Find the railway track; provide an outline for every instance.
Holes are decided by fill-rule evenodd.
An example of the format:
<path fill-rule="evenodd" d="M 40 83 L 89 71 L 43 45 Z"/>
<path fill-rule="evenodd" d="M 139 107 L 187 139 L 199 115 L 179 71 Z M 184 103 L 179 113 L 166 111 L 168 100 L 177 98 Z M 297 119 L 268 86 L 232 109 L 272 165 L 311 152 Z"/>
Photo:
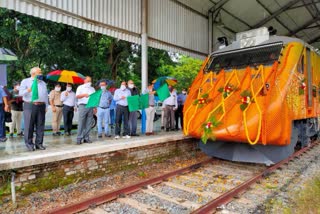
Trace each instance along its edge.
<path fill-rule="evenodd" d="M 316 147 L 320 150 L 320 146 L 319 142 L 315 142 L 310 146 L 298 151 L 288 158 L 270 167 L 259 164 L 238 163 L 214 159 L 209 159 L 191 166 L 150 179 L 97 196 L 84 201 L 54 210 L 50 213 L 74 213 L 79 212 L 89 214 L 118 213 L 205 213 L 219 212 L 218 208 L 225 207 L 231 200 L 234 206 L 246 191 L 250 190 L 250 186 L 267 177 L 276 170 L 280 170 L 291 164 L 293 166 L 292 162 L 299 161 L 299 157 L 303 155 L 308 160 L 312 160 L 317 153 L 313 152 L 311 148 Z M 241 206 L 247 198 L 239 202 Z M 288 171 L 293 170 L 288 168 Z"/>

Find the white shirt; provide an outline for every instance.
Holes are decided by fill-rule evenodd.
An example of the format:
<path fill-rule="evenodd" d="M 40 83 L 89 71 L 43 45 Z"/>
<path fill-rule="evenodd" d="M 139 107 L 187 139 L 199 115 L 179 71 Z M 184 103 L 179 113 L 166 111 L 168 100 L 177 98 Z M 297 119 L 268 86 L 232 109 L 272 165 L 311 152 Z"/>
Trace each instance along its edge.
<path fill-rule="evenodd" d="M 174 91 L 172 92 L 170 92 L 170 96 L 164 100 L 163 105 L 166 106 L 166 105 L 175 106 L 175 108 L 178 108 L 177 95 L 178 94 Z"/>
<path fill-rule="evenodd" d="M 81 85 L 77 88 L 76 92 L 76 96 L 83 94 L 88 94 L 90 95 L 95 92 L 95 89 L 93 87 L 85 85 L 84 83 L 83 85 Z M 85 97 L 78 99 L 78 105 L 83 104 L 87 105 L 86 104 L 88 103 L 89 97 L 87 98 L 88 97 Z"/>
<path fill-rule="evenodd" d="M 23 97 L 23 101 L 27 102 L 31 102 L 32 96 L 32 92 L 28 92 L 28 88 L 31 88 L 34 78 L 32 77 L 31 77 L 23 80 L 22 80 L 19 91 L 19 95 Z M 47 106 L 48 104 L 48 96 L 47 87 L 45 82 L 41 80 L 38 80 L 38 91 L 39 99 L 34 101 L 35 102 L 42 102 L 46 103 Z"/>
<path fill-rule="evenodd" d="M 74 107 L 76 103 L 76 95 L 73 91 L 69 91 L 68 94 L 68 96 L 65 95 L 67 91 L 63 91 L 61 94 L 61 100 L 65 106 L 66 105 L 72 107 Z"/>

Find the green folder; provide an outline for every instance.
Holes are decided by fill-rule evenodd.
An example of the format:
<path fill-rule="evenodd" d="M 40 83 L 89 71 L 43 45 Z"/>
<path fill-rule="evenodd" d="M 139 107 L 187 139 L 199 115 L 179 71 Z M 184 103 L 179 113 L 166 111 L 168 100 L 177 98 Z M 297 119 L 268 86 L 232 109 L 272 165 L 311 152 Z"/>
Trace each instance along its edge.
<path fill-rule="evenodd" d="M 157 90 L 156 91 L 160 101 L 162 102 L 167 98 L 171 95 L 170 94 L 169 89 L 167 84 L 164 84 Z"/>
<path fill-rule="evenodd" d="M 136 95 L 127 97 L 128 104 L 129 110 L 129 112 L 138 111 L 140 109 L 148 108 L 149 106 L 149 94 L 144 94 L 142 95 Z"/>
<path fill-rule="evenodd" d="M 144 109 L 149 107 L 149 94 L 144 94 L 140 95 L 140 109 Z"/>
<path fill-rule="evenodd" d="M 102 92 L 101 88 L 100 90 L 97 91 L 91 94 L 89 97 L 88 103 L 86 104 L 86 108 L 90 108 L 97 107 L 99 105 Z"/>
<path fill-rule="evenodd" d="M 38 86 L 38 81 L 36 76 L 34 79 L 31 87 L 32 95 L 31 101 L 34 102 L 34 101 L 39 99 Z"/>

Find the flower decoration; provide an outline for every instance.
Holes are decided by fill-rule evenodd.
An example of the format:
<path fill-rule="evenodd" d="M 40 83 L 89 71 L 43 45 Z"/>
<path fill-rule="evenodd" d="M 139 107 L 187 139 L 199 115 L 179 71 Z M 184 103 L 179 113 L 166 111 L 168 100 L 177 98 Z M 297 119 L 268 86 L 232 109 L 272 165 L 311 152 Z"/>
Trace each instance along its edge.
<path fill-rule="evenodd" d="M 194 99 L 193 105 L 199 105 L 200 108 L 207 104 L 212 100 L 208 98 L 210 96 L 207 94 L 208 93 L 204 94 L 199 98 L 195 100 Z"/>
<path fill-rule="evenodd" d="M 303 79 L 300 81 L 299 94 L 299 95 L 303 95 L 305 91 L 306 86 L 305 79 Z"/>
<path fill-rule="evenodd" d="M 237 89 L 233 86 L 234 85 L 229 84 L 227 85 L 223 88 L 224 87 L 222 87 L 217 90 L 221 93 L 223 93 L 223 97 L 226 98 L 234 91 Z"/>
<path fill-rule="evenodd" d="M 248 90 L 243 91 L 240 95 L 241 97 L 241 99 L 240 109 L 243 111 L 247 108 L 250 103 L 254 102 L 254 100 L 253 100 L 251 92 Z"/>
<path fill-rule="evenodd" d="M 213 129 L 217 127 L 222 123 L 213 116 L 209 118 L 209 120 L 202 125 L 203 133 L 201 137 L 201 141 L 205 144 L 206 144 L 208 139 L 215 140 L 215 136 L 213 132 Z"/>
<path fill-rule="evenodd" d="M 315 97 L 317 96 L 317 87 L 315 86 L 313 86 L 312 91 L 312 96 Z"/>

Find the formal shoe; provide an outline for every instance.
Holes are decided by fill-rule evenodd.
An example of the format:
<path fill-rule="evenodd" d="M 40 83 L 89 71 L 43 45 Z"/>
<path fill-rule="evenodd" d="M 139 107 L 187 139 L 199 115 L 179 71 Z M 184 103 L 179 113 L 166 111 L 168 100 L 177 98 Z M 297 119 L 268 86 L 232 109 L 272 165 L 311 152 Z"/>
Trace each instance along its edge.
<path fill-rule="evenodd" d="M 119 139 L 120 137 L 121 136 L 117 135 L 116 134 L 115 139 Z"/>
<path fill-rule="evenodd" d="M 37 145 L 35 146 L 36 150 L 45 150 L 47 148 L 42 145 Z"/>
<path fill-rule="evenodd" d="M 128 135 L 126 135 L 121 138 L 129 139 L 132 137 Z"/>
<path fill-rule="evenodd" d="M 92 141 L 88 139 L 84 140 L 84 143 L 92 143 Z"/>
<path fill-rule="evenodd" d="M 164 130 L 164 126 L 161 126 L 161 130 Z"/>
<path fill-rule="evenodd" d="M 77 145 L 81 145 L 82 144 L 81 140 L 77 140 Z"/>
<path fill-rule="evenodd" d="M 100 134 L 99 133 L 98 138 L 102 138 L 102 134 Z"/>
<path fill-rule="evenodd" d="M 5 136 L 4 138 L 0 138 L 0 142 L 6 142 L 7 140 L 7 138 Z"/>
<path fill-rule="evenodd" d="M 27 144 L 26 146 L 29 152 L 30 151 L 35 151 L 35 149 L 34 145 Z"/>
<path fill-rule="evenodd" d="M 140 136 L 137 134 L 132 134 L 129 136 Z"/>
<path fill-rule="evenodd" d="M 13 137 L 14 134 L 12 133 L 11 132 L 9 136 L 12 137 Z"/>

